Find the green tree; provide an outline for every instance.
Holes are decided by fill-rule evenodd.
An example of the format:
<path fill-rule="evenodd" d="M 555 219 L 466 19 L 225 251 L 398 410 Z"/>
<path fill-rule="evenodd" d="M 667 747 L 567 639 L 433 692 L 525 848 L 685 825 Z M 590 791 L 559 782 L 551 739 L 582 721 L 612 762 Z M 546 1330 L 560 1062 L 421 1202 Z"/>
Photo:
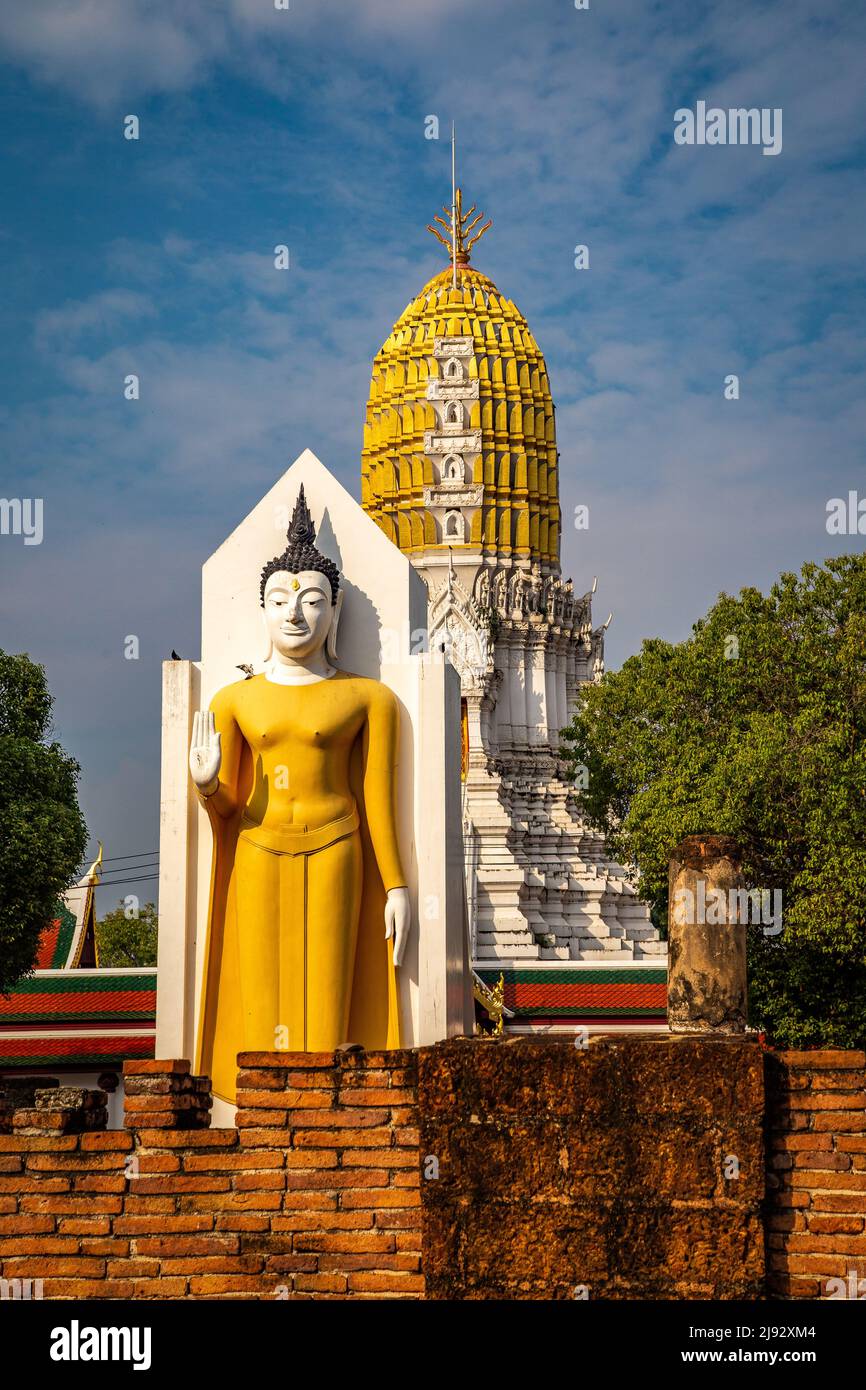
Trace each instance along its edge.
<path fill-rule="evenodd" d="M 118 907 L 106 914 L 96 925 L 97 950 L 100 967 L 132 967 L 155 966 L 157 962 L 158 917 L 155 904 L 149 901 L 139 909 L 137 915 L 128 916 L 122 900 Z"/>
<path fill-rule="evenodd" d="M 723 594 L 682 644 L 651 640 L 618 671 L 583 689 L 574 723 L 563 734 L 572 771 L 586 767 L 580 798 L 587 818 L 604 833 L 615 856 L 636 869 L 638 893 L 651 904 L 655 921 L 666 924 L 668 859 L 676 843 L 689 833 L 726 832 L 739 841 L 748 886 L 782 890 L 784 929 L 775 939 L 749 927 L 750 1016 L 778 1046 L 864 1046 L 866 1026 L 866 556 L 858 554 L 804 566 L 800 575 L 784 573 L 766 596 L 749 587 L 736 598 Z"/>
<path fill-rule="evenodd" d="M 0 651 L 0 898 L 0 992 L 6 992 L 33 968 L 41 933 L 55 912 L 57 897 L 70 885 L 85 848 L 88 833 L 77 801 L 78 765 L 56 742 L 48 742 L 53 703 L 43 668 L 24 655 L 10 655 Z"/>

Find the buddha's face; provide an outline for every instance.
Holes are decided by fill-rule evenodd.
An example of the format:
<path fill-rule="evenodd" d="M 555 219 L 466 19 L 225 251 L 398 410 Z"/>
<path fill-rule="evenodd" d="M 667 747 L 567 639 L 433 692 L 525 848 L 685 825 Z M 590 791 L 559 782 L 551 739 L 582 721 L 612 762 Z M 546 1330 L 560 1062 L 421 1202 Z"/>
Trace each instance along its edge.
<path fill-rule="evenodd" d="M 282 659 L 293 662 L 305 660 L 323 648 L 333 621 L 334 609 L 331 600 L 331 587 L 327 576 L 315 571 L 307 571 L 295 574 L 280 571 L 271 575 L 267 581 L 264 597 L 264 610 L 266 627 L 275 653 Z"/>

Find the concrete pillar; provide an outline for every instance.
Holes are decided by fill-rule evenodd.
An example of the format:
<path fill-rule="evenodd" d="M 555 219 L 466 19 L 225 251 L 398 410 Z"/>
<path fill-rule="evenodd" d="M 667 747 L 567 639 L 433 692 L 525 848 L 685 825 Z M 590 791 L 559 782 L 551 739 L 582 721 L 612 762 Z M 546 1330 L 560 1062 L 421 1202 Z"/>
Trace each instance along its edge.
<path fill-rule="evenodd" d="M 711 834 L 687 836 L 674 850 L 669 867 L 669 930 L 668 1021 L 672 1032 L 743 1033 L 747 1023 L 746 923 L 740 920 L 744 884 L 737 843 L 730 837 Z"/>

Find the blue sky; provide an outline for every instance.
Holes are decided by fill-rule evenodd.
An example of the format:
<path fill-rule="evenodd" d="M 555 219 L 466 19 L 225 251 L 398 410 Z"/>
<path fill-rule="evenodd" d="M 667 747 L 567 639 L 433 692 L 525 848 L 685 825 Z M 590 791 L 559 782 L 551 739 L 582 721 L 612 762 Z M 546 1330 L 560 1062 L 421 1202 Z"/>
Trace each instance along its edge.
<path fill-rule="evenodd" d="M 614 610 L 606 656 L 614 668 L 649 635 L 681 639 L 722 589 L 769 585 L 778 572 L 864 544 L 825 533 L 826 500 L 865 487 L 863 283 L 866 11 L 856 4 L 593 1 L 581 12 L 568 0 L 436 0 L 295 1 L 282 13 L 268 0 L 47 0 L 0 9 L 3 306 L 0 310 L 0 495 L 44 498 L 46 535 L 41 547 L 0 536 L 0 646 L 44 661 L 56 699 L 56 733 L 82 764 L 81 798 L 91 832 L 115 856 L 157 847 L 160 665 L 171 649 L 198 656 L 199 565 L 307 445 L 357 494 L 361 432 L 372 357 L 406 304 L 444 262 L 425 225 L 449 194 L 448 123 L 456 119 L 464 194 L 495 219 L 474 260 L 524 312 L 547 358 L 557 413 L 564 523 L 563 568 L 582 592 L 597 574 L 596 622 Z M 766 158 L 758 147 L 675 146 L 674 112 L 701 99 L 713 105 L 783 108 L 783 152 Z M 568 523 L 577 503 L 590 505 L 590 530 L 575 533 Z M 139 662 L 123 660 L 123 638 L 133 632 L 142 642 Z M 140 374 L 141 401 L 122 399 L 126 373 Z M 290 246 L 291 271 L 273 270 L 274 244 Z M 139 115 L 141 139 L 123 140 L 123 116 Z M 574 270 L 575 244 L 590 246 L 590 270 Z M 723 399 L 727 374 L 740 375 L 740 400 Z M 423 138 L 427 115 L 439 115 L 442 140 Z"/>

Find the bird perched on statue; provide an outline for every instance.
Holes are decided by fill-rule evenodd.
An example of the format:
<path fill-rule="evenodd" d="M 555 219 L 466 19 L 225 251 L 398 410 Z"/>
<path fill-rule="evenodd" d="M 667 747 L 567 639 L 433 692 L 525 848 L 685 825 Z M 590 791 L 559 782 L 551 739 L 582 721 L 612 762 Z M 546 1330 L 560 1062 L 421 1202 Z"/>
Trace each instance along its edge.
<path fill-rule="evenodd" d="M 171 660 L 180 660 L 182 659 L 176 650 L 172 649 L 171 654 Z"/>
<path fill-rule="evenodd" d="M 245 673 L 245 678 L 248 679 L 254 675 L 254 670 L 252 665 L 245 663 L 238 663 L 235 669 L 239 669 Z"/>

